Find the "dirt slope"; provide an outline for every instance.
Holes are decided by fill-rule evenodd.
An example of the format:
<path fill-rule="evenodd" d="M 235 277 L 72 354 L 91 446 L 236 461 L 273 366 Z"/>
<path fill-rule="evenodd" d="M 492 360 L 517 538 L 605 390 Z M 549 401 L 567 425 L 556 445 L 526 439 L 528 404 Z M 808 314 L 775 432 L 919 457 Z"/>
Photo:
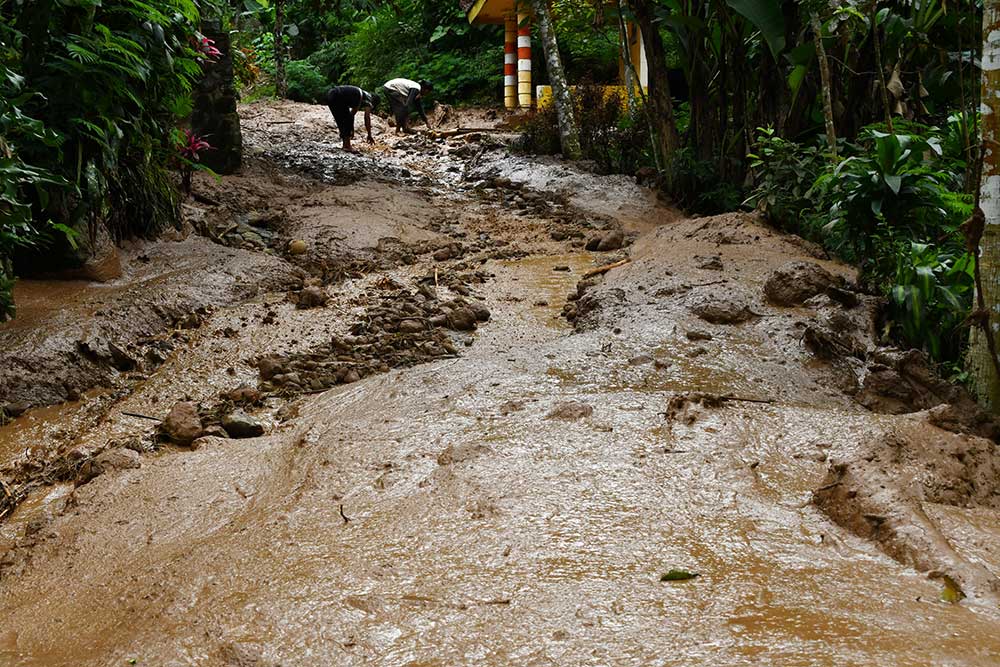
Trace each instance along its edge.
<path fill-rule="evenodd" d="M 0 443 L 75 425 L 50 457 L 132 441 L 150 444 L 154 426 L 120 411 L 163 417 L 174 401 L 187 396 L 204 405 L 244 383 L 261 384 L 256 364 L 261 355 L 306 353 L 376 322 L 381 295 L 434 288 L 433 304 L 459 298 L 486 305 L 492 316 L 474 332 L 446 331 L 459 354 L 310 393 L 281 385 L 251 408 L 268 433 L 252 439 L 208 438 L 196 449 L 168 446 L 84 483 L 40 487 L 0 529 L 0 663 L 16 665 L 362 665 L 996 665 L 1000 659 L 1000 618 L 988 586 L 1000 566 L 993 442 L 929 425 L 927 413 L 874 414 L 857 400 L 870 370 L 875 347 L 867 298 L 848 308 L 823 292 L 794 307 L 775 306 L 763 295 L 767 278 L 789 261 L 817 261 L 803 244 L 764 228 L 747 215 L 687 220 L 648 197 L 620 191 L 621 182 L 450 141 L 381 137 L 375 155 L 342 160 L 379 176 L 360 180 L 336 177 L 340 156 L 316 108 L 286 104 L 245 109 L 251 146 L 270 153 L 260 169 L 215 186 L 203 181 L 205 230 L 223 232 L 241 217 L 267 220 L 279 261 L 330 282 L 326 308 L 300 309 L 280 290 L 213 309 L 167 361 L 88 412 L 88 400 L 54 413 L 31 412 L 0 431 Z M 835 501 L 847 519 L 814 500 L 841 465 L 875 461 L 895 483 L 897 470 L 909 471 L 887 524 L 940 535 L 921 562 L 906 562 L 912 539 L 898 552 L 851 524 L 857 495 Z M 805 333 L 847 319 L 862 351 L 848 360 L 817 355 Z M 296 195 L 280 202 L 268 183 L 289 133 L 297 133 L 288 154 L 326 180 L 288 180 Z M 620 230 L 637 240 L 625 249 L 586 252 L 587 240 Z M 525 174 L 546 180 L 550 169 L 562 170 L 563 194 L 538 194 Z M 971 595 L 958 605 L 941 601 L 945 574 Z M 631 262 L 578 286 L 587 270 L 628 257 Z M 701 575 L 686 582 L 660 581 L 674 568 Z M 307 239 L 305 255 L 285 255 L 288 239 Z M 962 452 L 975 452 L 976 466 L 945 466 Z M 975 493 L 947 490 L 972 474 Z M 891 458 L 878 442 L 910 442 Z M 833 277 L 852 277 L 846 268 L 820 260 Z M 219 267 L 233 252 L 217 244 Z M 19 446 L 4 454 L 17 469 Z M 573 182 L 591 194 L 574 200 Z M 866 517 L 884 511 L 875 497 Z"/>

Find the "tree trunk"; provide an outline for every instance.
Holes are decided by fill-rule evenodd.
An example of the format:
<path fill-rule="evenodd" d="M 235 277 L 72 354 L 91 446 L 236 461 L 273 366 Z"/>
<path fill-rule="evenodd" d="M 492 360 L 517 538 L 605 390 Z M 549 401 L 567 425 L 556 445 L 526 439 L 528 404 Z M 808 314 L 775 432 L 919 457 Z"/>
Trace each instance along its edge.
<path fill-rule="evenodd" d="M 557 113 L 562 153 L 565 158 L 574 160 L 582 157 L 579 138 L 574 116 L 573 103 L 558 49 L 558 43 L 552 24 L 546 0 L 531 0 L 543 47 L 549 78 L 553 93 L 553 100 Z"/>
<path fill-rule="evenodd" d="M 275 68 L 276 84 L 276 91 L 279 98 L 285 98 L 287 95 L 287 83 L 285 69 L 285 58 L 283 34 L 284 34 L 284 18 L 285 0 L 275 0 L 274 45 Z"/>
<path fill-rule="evenodd" d="M 664 44 L 658 28 L 654 23 L 654 0 L 628 0 L 639 27 L 646 51 L 648 72 L 649 98 L 656 124 L 658 148 L 662 159 L 662 164 L 666 164 L 679 147 L 679 138 L 676 125 L 668 76 L 667 63 Z"/>
<path fill-rule="evenodd" d="M 830 156 L 833 161 L 837 161 L 837 143 L 832 100 L 832 80 L 827 56 L 822 37 L 822 26 L 818 14 L 812 13 L 810 19 L 814 37 L 814 41 L 821 75 L 823 107 L 826 132 Z"/>
<path fill-rule="evenodd" d="M 982 237 L 979 243 L 978 266 L 981 290 L 977 290 L 977 308 L 981 303 L 988 317 L 986 326 L 995 333 L 1000 293 L 1000 150 L 982 150 L 981 177 L 979 188 L 979 206 L 985 218 Z M 995 146 L 1000 139 L 1000 18 L 1000 0 L 986 0 L 984 4 L 981 98 L 981 146 Z M 996 371 L 990 337 L 982 329 L 974 328 L 971 333 L 970 346 L 966 361 L 972 387 L 983 405 L 995 413 L 1000 412 L 1000 379 Z"/>

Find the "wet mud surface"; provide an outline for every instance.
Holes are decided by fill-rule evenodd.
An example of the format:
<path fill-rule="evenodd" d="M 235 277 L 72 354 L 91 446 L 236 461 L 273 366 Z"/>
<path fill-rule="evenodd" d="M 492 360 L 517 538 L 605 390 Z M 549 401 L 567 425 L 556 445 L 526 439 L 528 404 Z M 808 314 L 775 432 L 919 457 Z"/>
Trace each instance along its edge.
<path fill-rule="evenodd" d="M 688 220 L 625 180 L 507 155 L 499 138 L 395 138 L 378 126 L 378 145 L 358 157 L 340 153 L 324 108 L 281 103 L 243 108 L 252 160 L 240 176 L 197 181 L 188 236 L 125 250 L 127 273 L 110 285 L 21 284 L 24 320 L 0 327 L 0 338 L 47 382 L 80 376 L 78 395 L 9 390 L 13 399 L 41 404 L 0 429 L 1 495 L 21 494 L 0 529 L 0 663 L 15 665 L 603 665 L 996 665 L 1000 656 L 995 580 L 1000 563 L 996 453 L 987 421 L 921 371 L 919 361 L 878 348 L 873 297 L 851 291 L 851 272 L 743 215 Z M 120 354 L 74 366 L 61 356 L 94 331 L 141 364 L 127 371 Z M 190 402 L 201 431 L 192 446 L 168 442 L 159 423 L 180 401 Z M 686 581 L 661 581 L 673 569 L 699 575 Z M 158 303 L 168 315 L 143 315 Z M 777 269 L 796 279 L 773 282 Z"/>

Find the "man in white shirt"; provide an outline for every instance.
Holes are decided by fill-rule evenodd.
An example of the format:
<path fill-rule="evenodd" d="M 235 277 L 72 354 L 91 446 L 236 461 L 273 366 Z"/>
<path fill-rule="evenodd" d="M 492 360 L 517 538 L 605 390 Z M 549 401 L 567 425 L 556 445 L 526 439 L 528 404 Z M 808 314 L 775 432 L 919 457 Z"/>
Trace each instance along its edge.
<path fill-rule="evenodd" d="M 405 78 L 397 78 L 384 83 L 383 89 L 394 117 L 397 133 L 403 132 L 410 133 L 409 122 L 410 113 L 415 108 L 429 129 L 430 125 L 424 110 L 422 102 L 423 95 L 432 90 L 433 86 L 430 82 L 422 80 L 419 83 Z"/>

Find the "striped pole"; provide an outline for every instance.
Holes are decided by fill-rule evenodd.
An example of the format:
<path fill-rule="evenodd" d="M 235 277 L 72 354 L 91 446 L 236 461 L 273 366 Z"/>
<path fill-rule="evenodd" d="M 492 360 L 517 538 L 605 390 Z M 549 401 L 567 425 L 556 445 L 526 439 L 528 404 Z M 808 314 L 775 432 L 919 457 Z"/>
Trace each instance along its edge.
<path fill-rule="evenodd" d="M 504 100 L 505 108 L 512 109 L 517 106 L 517 25 L 515 16 L 507 16 L 505 20 L 504 77 Z"/>
<path fill-rule="evenodd" d="M 530 108 L 532 104 L 531 73 L 531 35 L 530 14 L 519 12 L 517 16 L 517 53 L 518 61 L 517 68 L 518 96 L 519 106 L 523 108 Z"/>

